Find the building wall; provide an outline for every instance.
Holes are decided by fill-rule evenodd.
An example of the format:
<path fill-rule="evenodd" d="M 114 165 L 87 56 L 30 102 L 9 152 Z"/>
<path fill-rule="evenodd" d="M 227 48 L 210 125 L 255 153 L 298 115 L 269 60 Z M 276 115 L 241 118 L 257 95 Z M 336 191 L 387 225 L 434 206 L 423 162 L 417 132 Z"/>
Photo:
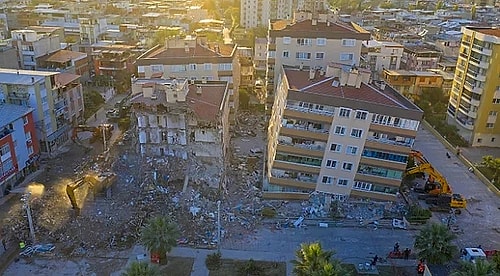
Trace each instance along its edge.
<path fill-rule="evenodd" d="M 10 47 L 0 47 L 0 63 L 2 68 L 14 69 L 18 69 L 19 67 L 16 48 Z"/>

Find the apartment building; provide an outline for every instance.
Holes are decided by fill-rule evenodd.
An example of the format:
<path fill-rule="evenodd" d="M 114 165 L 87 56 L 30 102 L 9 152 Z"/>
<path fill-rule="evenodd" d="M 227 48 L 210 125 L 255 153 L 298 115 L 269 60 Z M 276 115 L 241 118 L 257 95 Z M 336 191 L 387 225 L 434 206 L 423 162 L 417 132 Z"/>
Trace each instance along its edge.
<path fill-rule="evenodd" d="M 329 64 L 325 71 L 296 67 L 284 67 L 278 85 L 269 125 L 265 175 L 263 189 L 263 198 L 308 200 L 310 192 L 318 192 L 327 196 L 327 200 L 336 199 L 341 200 L 351 196 L 391 201 L 396 199 L 407 162 L 423 113 L 420 109 L 392 88 L 382 82 L 378 87 L 369 83 L 370 71 L 365 69 L 358 69 L 349 65 Z"/>
<path fill-rule="evenodd" d="M 81 120 L 84 108 L 83 103 L 82 87 L 79 81 L 79 76 L 73 74 L 44 71 L 16 70 L 10 69 L 0 69 L 0 101 L 21 106 L 28 106 L 34 108 L 33 115 L 34 123 L 36 131 L 36 136 L 39 140 L 41 151 L 50 153 L 64 143 L 69 139 L 72 123 Z"/>
<path fill-rule="evenodd" d="M 500 111 L 500 79 L 499 75 L 500 69 L 500 28 L 462 27 L 463 34 L 460 51 L 455 72 L 453 85 L 448 106 L 448 121 L 458 126 L 461 134 L 472 146 L 500 147 L 500 123 L 498 119 Z"/>
<path fill-rule="evenodd" d="M 37 70 L 41 59 L 61 49 L 60 43 L 62 42 L 57 28 L 47 28 L 54 31 L 40 32 L 39 27 L 38 30 L 31 29 L 15 30 L 11 32 L 13 46 L 17 49 L 18 63 L 20 69 L 31 70 Z"/>
<path fill-rule="evenodd" d="M 86 80 L 90 79 L 90 71 L 88 55 L 85 53 L 61 49 L 53 54 L 41 60 L 39 68 L 41 70 L 46 70 L 50 71 L 63 72 L 80 75 L 82 80 Z"/>
<path fill-rule="evenodd" d="M 442 88 L 444 80 L 442 75 L 431 71 L 418 71 L 396 70 L 391 70 L 383 69 L 383 81 L 390 85 L 397 91 L 406 97 L 411 99 L 415 99 L 422 94 L 422 90 L 426 88 Z"/>
<path fill-rule="evenodd" d="M 164 156 L 176 164 L 186 161 L 186 167 L 182 170 L 193 181 L 200 181 L 212 187 L 218 187 L 222 184 L 227 158 L 229 143 L 229 84 L 225 81 L 197 81 L 172 78 L 174 79 L 136 79 L 132 86 L 132 97 L 131 101 L 137 122 L 140 152 L 144 156 Z"/>
<path fill-rule="evenodd" d="M 398 43 L 389 41 L 384 41 L 371 40 L 362 42 L 361 57 L 361 65 L 369 68 L 371 72 L 371 76 L 373 80 L 379 80 L 382 72 L 384 69 L 395 70 L 399 70 L 403 51 L 403 45 Z"/>
<path fill-rule="evenodd" d="M 271 18 L 271 2 L 276 0 L 242 0 L 240 4 L 240 25 L 244 28 L 252 28 L 266 26 Z"/>
<path fill-rule="evenodd" d="M 267 39 L 265 38 L 255 38 L 254 49 L 254 53 L 253 57 L 254 67 L 255 73 L 257 78 L 261 78 L 264 79 L 266 74 L 267 54 Z"/>
<path fill-rule="evenodd" d="M 0 194 L 0 198 L 8 191 L 15 187 L 19 181 L 32 172 L 36 171 L 38 165 L 39 151 L 39 147 L 36 134 L 32 108 L 26 106 L 22 106 L 0 102 Z"/>
<path fill-rule="evenodd" d="M 305 13 L 299 16 L 303 19 L 290 22 L 282 20 L 270 23 L 269 31 L 267 69 L 267 90 L 271 103 L 276 87 L 275 80 L 278 80 L 280 69 L 283 65 L 316 68 L 326 68 L 326 65 L 332 62 L 356 65 L 360 64 L 361 51 L 362 41 L 370 40 L 371 34 L 354 23 L 333 22 L 333 18 L 326 14 L 320 14 L 317 19 L 313 19 L 311 13 Z"/>
<path fill-rule="evenodd" d="M 405 45 L 404 47 L 403 54 L 401 60 L 401 69 L 408 70 L 423 71 L 428 69 L 437 68 L 438 64 L 441 60 L 442 52 L 438 51 L 433 47 L 426 45 L 417 44 L 413 45 Z"/>
<path fill-rule="evenodd" d="M 224 44 L 217 42 L 208 42 L 205 37 L 196 37 L 188 36 L 182 39 L 179 38 L 168 40 L 165 47 L 156 47 L 148 51 L 137 58 L 136 63 L 138 77 L 147 79 L 158 78 L 185 78 L 193 80 L 216 80 L 227 81 L 229 84 L 229 104 L 231 108 L 231 117 L 233 118 L 237 111 L 238 105 L 238 91 L 240 83 L 240 71 L 239 56 L 237 52 L 237 45 L 231 44 Z"/>

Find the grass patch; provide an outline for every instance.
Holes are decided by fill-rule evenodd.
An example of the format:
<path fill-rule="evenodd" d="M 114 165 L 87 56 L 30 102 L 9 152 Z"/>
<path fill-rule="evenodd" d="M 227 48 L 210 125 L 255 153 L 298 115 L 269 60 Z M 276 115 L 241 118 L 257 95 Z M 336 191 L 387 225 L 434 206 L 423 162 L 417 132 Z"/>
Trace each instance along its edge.
<path fill-rule="evenodd" d="M 493 185 L 500 189 L 500 180 L 495 182 L 491 180 L 493 180 L 494 172 L 492 169 L 485 166 L 477 166 L 476 168 L 489 180 L 491 181 Z"/>
<path fill-rule="evenodd" d="M 246 276 L 247 274 L 242 272 L 242 268 L 244 268 L 248 261 L 244 260 L 222 259 L 222 265 L 219 270 L 210 271 L 209 276 L 225 276 L 229 275 L 236 276 Z M 255 261 L 255 264 L 261 268 L 262 274 L 257 274 L 264 276 L 286 276 L 286 263 L 282 262 L 273 262 L 259 261 Z"/>
<path fill-rule="evenodd" d="M 172 257 L 168 256 L 168 261 L 167 265 L 164 265 L 160 266 L 160 271 L 161 275 L 167 275 L 190 276 L 191 274 L 194 261 L 194 259 L 192 258 L 176 257 Z"/>

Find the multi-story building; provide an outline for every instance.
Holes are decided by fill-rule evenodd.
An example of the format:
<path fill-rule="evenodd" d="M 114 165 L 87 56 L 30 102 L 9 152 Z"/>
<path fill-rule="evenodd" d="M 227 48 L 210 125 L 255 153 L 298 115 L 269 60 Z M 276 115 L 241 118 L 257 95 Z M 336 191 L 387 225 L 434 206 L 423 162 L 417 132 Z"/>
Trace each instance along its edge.
<path fill-rule="evenodd" d="M 17 69 L 19 68 L 19 65 L 17 55 L 18 54 L 17 49 L 12 46 L 11 41 L 3 41 L 5 42 L 0 42 L 0 63 L 2 68 Z"/>
<path fill-rule="evenodd" d="M 50 153 L 69 139 L 72 125 L 72 123 L 81 119 L 83 112 L 83 101 L 82 88 L 79 82 L 79 76 L 66 73 L 62 73 L 43 71 L 0 69 L 0 101 L 23 106 L 29 106 L 34 109 L 33 114 L 34 122 L 36 130 L 36 136 L 39 140 L 41 151 Z"/>
<path fill-rule="evenodd" d="M 254 50 L 254 54 L 253 58 L 254 66 L 255 73 L 257 78 L 265 79 L 266 72 L 267 54 L 267 39 L 265 38 L 255 38 Z"/>
<path fill-rule="evenodd" d="M 0 198 L 4 195 L 6 190 L 10 190 L 17 184 L 19 180 L 35 170 L 38 165 L 39 147 L 36 134 L 32 108 L 26 106 L 22 106 L 0 102 L 0 194 Z"/>
<path fill-rule="evenodd" d="M 324 71 L 284 67 L 279 81 L 269 125 L 263 198 L 298 199 L 308 199 L 310 193 L 315 191 L 325 194 L 330 199 L 343 199 L 350 196 L 364 197 L 385 200 L 395 200 L 397 196 L 407 162 L 423 113 L 420 109 L 392 88 L 382 82 L 379 87 L 368 83 L 370 76 L 369 70 L 356 68 L 348 65 L 331 64 Z"/>
<path fill-rule="evenodd" d="M 267 93 L 271 98 L 270 102 L 272 102 L 272 97 L 276 88 L 275 80 L 277 80 L 280 72 L 279 71 L 282 65 L 305 67 L 320 68 L 326 69 L 326 65 L 333 62 L 356 65 L 360 64 L 361 49 L 362 41 L 370 40 L 370 33 L 366 31 L 354 23 L 347 23 L 335 22 L 326 14 L 320 14 L 318 19 L 304 19 L 300 21 L 281 21 L 271 22 L 268 37 L 267 88 Z"/>
<path fill-rule="evenodd" d="M 131 101 L 137 122 L 140 152 L 144 156 L 167 156 L 171 158 L 177 158 L 175 162 L 187 162 L 183 172 L 193 181 L 202 181 L 213 187 L 219 187 L 222 183 L 228 155 L 229 139 L 229 84 L 225 81 L 196 81 L 185 79 L 136 79 L 132 85 L 132 97 Z"/>
<path fill-rule="evenodd" d="M 392 86 L 396 90 L 407 98 L 414 99 L 422 94 L 422 90 L 426 88 L 442 88 L 443 82 L 443 75 L 430 71 L 418 71 L 396 70 L 391 70 L 383 69 L 383 81 Z"/>
<path fill-rule="evenodd" d="M 240 25 L 244 28 L 252 28 L 264 26 L 268 26 L 267 25 L 271 17 L 271 0 L 243 0 L 240 4 Z"/>
<path fill-rule="evenodd" d="M 448 106 L 448 111 L 449 121 L 457 125 L 460 129 L 459 133 L 473 146 L 479 146 L 500 147 L 500 123 L 498 119 L 500 111 L 500 80 L 499 76 L 500 68 L 500 29 L 496 28 L 462 27 L 462 33 L 463 33 L 460 52 L 456 67 L 453 85 Z"/>
<path fill-rule="evenodd" d="M 403 45 L 395 42 L 370 40 L 368 41 L 363 41 L 362 44 L 361 65 L 366 66 L 371 70 L 372 74 L 371 76 L 373 80 L 379 80 L 381 74 L 384 69 L 394 70 L 398 70 L 400 68 L 400 64 L 403 51 Z"/>
<path fill-rule="evenodd" d="M 80 75 L 83 80 L 88 80 L 90 77 L 90 71 L 88 59 L 88 55 L 85 53 L 61 49 L 40 62 L 39 69 L 52 71 L 63 72 Z"/>
<path fill-rule="evenodd" d="M 436 50 L 432 47 L 427 45 L 415 44 L 417 45 L 405 45 L 404 47 L 403 54 L 401 60 L 401 69 L 408 70 L 424 71 L 428 69 L 437 68 L 439 62 L 440 62 L 442 54 L 441 52 Z"/>
<path fill-rule="evenodd" d="M 19 68 L 29 70 L 37 70 L 41 59 L 61 49 L 60 43 L 62 42 L 60 37 L 56 31 L 49 33 L 45 33 L 41 34 L 32 29 L 25 29 L 21 30 L 15 30 L 11 32 L 13 45 L 17 50 Z"/>
<path fill-rule="evenodd" d="M 168 40 L 165 47 L 155 47 L 136 59 L 138 78 L 185 78 L 193 80 L 220 80 L 229 82 L 229 104 L 231 108 L 232 118 L 238 109 L 238 90 L 240 82 L 240 68 L 236 45 L 232 44 L 224 44 L 216 42 L 208 42 L 205 37 L 200 37 L 196 38 L 189 36 L 183 39 L 176 39 Z"/>

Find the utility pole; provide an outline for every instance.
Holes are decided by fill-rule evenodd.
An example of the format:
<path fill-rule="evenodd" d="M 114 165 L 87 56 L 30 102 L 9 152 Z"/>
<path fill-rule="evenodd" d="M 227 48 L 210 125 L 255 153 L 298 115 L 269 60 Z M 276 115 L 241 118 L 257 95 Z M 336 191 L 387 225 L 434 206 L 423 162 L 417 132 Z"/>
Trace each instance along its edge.
<path fill-rule="evenodd" d="M 106 127 L 102 126 L 102 130 L 103 142 L 104 148 L 103 153 L 105 153 L 107 149 L 106 133 Z"/>
<path fill-rule="evenodd" d="M 217 236 L 218 240 L 217 241 L 218 251 L 219 255 L 221 251 L 221 228 L 220 211 L 220 206 L 221 202 L 219 199 L 217 202 L 217 208 L 218 212 L 217 219 L 217 232 L 218 232 Z"/>
<path fill-rule="evenodd" d="M 21 200 L 23 203 L 23 208 L 26 210 L 27 214 L 30 231 L 30 233 L 33 244 L 36 242 L 35 238 L 35 234 L 32 216 L 30 205 L 29 200 L 30 202 L 31 193 L 27 193 L 22 196 Z"/>

